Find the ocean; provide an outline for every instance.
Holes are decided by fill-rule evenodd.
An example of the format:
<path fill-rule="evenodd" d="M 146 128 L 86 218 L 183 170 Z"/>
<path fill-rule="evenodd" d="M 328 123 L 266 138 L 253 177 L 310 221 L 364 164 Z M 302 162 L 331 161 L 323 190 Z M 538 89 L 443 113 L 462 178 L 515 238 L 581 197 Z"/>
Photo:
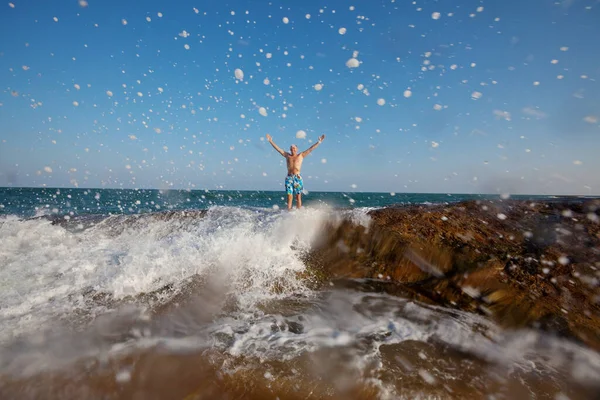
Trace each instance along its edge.
<path fill-rule="evenodd" d="M 135 214 L 167 211 L 208 209 L 217 206 L 250 209 L 286 209 L 286 194 L 282 191 L 241 191 L 185 190 L 85 189 L 25 188 L 0 188 L 0 215 L 14 215 L 24 217 L 39 215 L 59 215 L 68 216 L 88 214 L 87 215 Z M 502 195 L 458 194 L 383 193 L 343 192 L 306 192 L 303 198 L 303 205 L 310 207 L 349 208 L 373 208 L 394 205 L 450 203 L 467 200 L 499 199 Z M 556 199 L 556 196 L 519 195 L 510 197 L 516 199 Z"/>
<path fill-rule="evenodd" d="M 537 331 L 505 329 L 481 315 L 419 302 L 403 295 L 392 295 L 375 289 L 377 282 L 341 278 L 319 286 L 317 274 L 309 270 L 307 261 L 327 226 L 345 220 L 370 228 L 369 210 L 381 207 L 501 199 L 496 195 L 405 194 L 401 193 L 307 193 L 303 209 L 286 213 L 283 192 L 2 188 L 0 192 L 0 398 L 202 399 L 238 398 L 583 398 L 576 386 L 600 376 L 600 356 L 577 343 Z M 535 201 L 554 197 L 514 196 Z"/>

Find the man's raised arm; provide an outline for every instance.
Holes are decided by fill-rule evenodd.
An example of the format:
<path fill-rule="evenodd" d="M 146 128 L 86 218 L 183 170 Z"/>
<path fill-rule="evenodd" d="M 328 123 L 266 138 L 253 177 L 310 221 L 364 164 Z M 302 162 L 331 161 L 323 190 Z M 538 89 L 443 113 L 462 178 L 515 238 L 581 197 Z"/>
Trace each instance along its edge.
<path fill-rule="evenodd" d="M 308 155 L 317 147 L 321 144 L 325 137 L 325 135 L 321 135 L 323 136 L 319 137 L 318 141 L 306 150 L 301 153 L 302 156 L 304 157 Z"/>
<path fill-rule="evenodd" d="M 273 142 L 271 135 L 267 134 L 266 137 L 269 142 L 275 149 L 278 152 L 283 156 L 285 157 L 286 156 L 286 152 L 285 152 Z"/>

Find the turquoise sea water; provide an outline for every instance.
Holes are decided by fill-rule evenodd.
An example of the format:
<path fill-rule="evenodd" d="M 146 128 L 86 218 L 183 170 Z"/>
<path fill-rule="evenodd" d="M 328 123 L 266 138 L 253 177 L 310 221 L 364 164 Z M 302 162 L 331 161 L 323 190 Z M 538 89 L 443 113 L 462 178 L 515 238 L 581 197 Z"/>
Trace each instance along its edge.
<path fill-rule="evenodd" d="M 215 206 L 223 206 L 249 208 L 286 208 L 285 192 L 276 191 L 254 191 L 166 190 L 102 189 L 11 188 L 0 188 L 0 215 L 16 215 L 26 217 L 42 214 L 76 215 L 89 214 L 135 214 L 170 210 L 205 209 Z M 309 192 L 303 196 L 303 204 L 308 207 L 327 206 L 335 208 L 382 207 L 393 205 L 422 204 L 427 203 L 445 203 L 481 199 L 500 199 L 500 195 L 460 194 L 383 193 L 345 192 Z M 556 196 L 521 196 L 510 197 L 516 199 L 552 199 Z"/>

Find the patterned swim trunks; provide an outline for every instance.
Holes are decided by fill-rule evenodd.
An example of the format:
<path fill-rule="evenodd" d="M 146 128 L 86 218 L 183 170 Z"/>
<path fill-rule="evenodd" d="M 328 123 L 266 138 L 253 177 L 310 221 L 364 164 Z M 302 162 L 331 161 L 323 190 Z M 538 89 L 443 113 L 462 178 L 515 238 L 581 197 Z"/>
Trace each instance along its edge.
<path fill-rule="evenodd" d="M 303 189 L 303 180 L 301 176 L 297 174 L 293 174 L 295 175 L 288 175 L 285 180 L 285 185 L 286 191 L 288 195 L 297 195 L 302 193 Z"/>

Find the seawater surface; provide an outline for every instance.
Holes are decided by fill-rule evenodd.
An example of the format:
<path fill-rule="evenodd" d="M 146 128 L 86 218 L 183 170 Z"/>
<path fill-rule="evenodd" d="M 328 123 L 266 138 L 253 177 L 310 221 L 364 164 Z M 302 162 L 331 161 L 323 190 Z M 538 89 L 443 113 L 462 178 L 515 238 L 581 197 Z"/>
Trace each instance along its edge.
<path fill-rule="evenodd" d="M 252 208 L 286 208 L 286 194 L 282 191 L 246 191 L 127 189 L 29 188 L 0 188 L 0 215 L 9 215 L 30 216 L 44 214 L 72 215 L 77 214 L 130 214 L 172 210 L 205 209 L 214 206 L 222 206 Z M 449 203 L 467 200 L 499 199 L 502 195 L 460 194 L 393 193 L 343 192 L 307 192 L 303 197 L 303 201 L 306 206 L 325 206 L 335 208 L 380 207 L 395 205 L 434 203 Z M 511 198 L 539 200 L 560 199 L 555 196 L 525 195 L 518 195 Z"/>
<path fill-rule="evenodd" d="M 306 261 L 327 226 L 348 219 L 369 229 L 369 208 L 392 204 L 458 201 L 478 196 L 360 193 L 308 193 L 306 209 L 290 212 L 275 211 L 272 205 L 284 205 L 280 192 L 149 191 L 74 189 L 0 189 L 0 250 L 0 398 L 106 399 L 313 398 L 591 398 L 600 377 L 600 355 L 573 342 L 532 330 L 506 331 L 483 316 L 414 301 L 409 296 L 385 294 L 380 288 L 384 281 L 338 279 L 321 285 Z"/>

